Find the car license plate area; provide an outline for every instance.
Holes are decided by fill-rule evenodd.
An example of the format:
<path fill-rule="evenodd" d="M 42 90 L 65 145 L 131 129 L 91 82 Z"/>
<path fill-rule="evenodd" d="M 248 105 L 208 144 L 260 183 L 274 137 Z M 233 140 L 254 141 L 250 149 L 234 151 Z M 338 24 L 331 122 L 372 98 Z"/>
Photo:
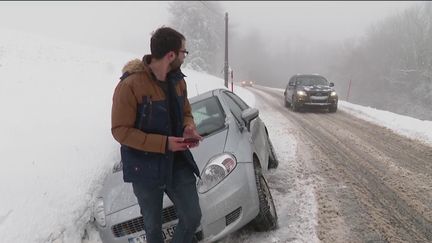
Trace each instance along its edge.
<path fill-rule="evenodd" d="M 169 225 L 169 226 L 162 229 L 162 233 L 164 241 L 165 242 L 170 242 L 170 241 L 173 237 L 176 225 L 176 224 L 172 225 Z M 146 235 L 145 233 L 137 237 L 133 237 L 128 239 L 128 242 L 131 243 L 147 243 L 146 239 Z"/>

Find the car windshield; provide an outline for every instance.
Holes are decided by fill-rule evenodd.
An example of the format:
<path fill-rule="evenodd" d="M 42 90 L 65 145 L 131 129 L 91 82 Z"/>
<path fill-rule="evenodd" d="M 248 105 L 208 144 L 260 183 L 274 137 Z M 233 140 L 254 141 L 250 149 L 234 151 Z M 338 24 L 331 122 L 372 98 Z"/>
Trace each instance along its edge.
<path fill-rule="evenodd" d="M 198 133 L 202 136 L 208 135 L 224 127 L 225 125 L 225 115 L 217 98 L 216 97 L 212 97 L 206 99 L 195 102 L 191 104 L 192 112 L 197 129 Z"/>
<path fill-rule="evenodd" d="M 322 85 L 329 85 L 328 81 L 325 78 L 317 76 L 300 76 L 302 77 L 297 77 L 296 82 L 299 85 L 305 86 Z"/>

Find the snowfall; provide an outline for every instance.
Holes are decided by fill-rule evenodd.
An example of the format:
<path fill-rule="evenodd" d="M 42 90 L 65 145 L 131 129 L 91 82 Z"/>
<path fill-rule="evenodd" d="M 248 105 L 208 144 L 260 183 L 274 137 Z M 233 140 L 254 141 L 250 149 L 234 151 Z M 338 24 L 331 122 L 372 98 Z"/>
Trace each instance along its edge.
<path fill-rule="evenodd" d="M 1 166 L 0 177 L 0 242 L 28 243 L 33 242 L 101 242 L 97 232 L 91 222 L 92 216 L 92 205 L 106 175 L 111 171 L 113 164 L 119 160 L 119 146 L 110 133 L 112 96 L 123 66 L 128 60 L 141 57 L 141 55 L 110 50 L 106 50 L 4 29 L 0 31 L 0 135 Z M 400 134 L 432 144 L 432 121 L 424 121 L 388 112 L 341 101 L 339 108 L 353 115 L 389 128 Z M 270 135 L 281 163 L 295 161 L 295 140 L 285 141 L 289 134 L 275 134 L 282 126 L 269 112 L 261 112 L 261 117 L 270 129 Z M 224 88 L 222 79 L 217 77 L 185 68 L 189 97 L 216 88 Z M 305 231 L 314 232 L 313 227 L 317 222 L 313 201 L 310 205 L 297 213 L 303 214 L 301 222 L 290 222 L 289 225 L 307 225 L 299 227 L 300 231 L 290 229 L 288 225 L 280 224 L 278 231 L 282 234 L 300 234 L 303 242 L 316 242 L 316 237 L 307 238 Z M 233 90 L 251 106 L 255 106 L 255 96 L 246 89 L 235 85 Z M 289 149 L 282 153 L 278 152 L 282 146 Z M 289 195 L 295 201 L 296 192 Z M 285 210 L 283 206 L 277 210 Z M 297 188 L 300 192 L 304 188 Z"/>

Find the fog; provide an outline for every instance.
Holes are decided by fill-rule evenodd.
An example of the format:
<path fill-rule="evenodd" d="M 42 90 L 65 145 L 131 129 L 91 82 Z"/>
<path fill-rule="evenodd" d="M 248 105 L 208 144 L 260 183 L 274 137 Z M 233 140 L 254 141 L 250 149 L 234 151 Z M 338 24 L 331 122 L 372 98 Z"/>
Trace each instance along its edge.
<path fill-rule="evenodd" d="M 107 48 L 112 48 L 141 54 L 148 51 L 148 41 L 151 31 L 162 25 L 169 25 L 169 14 L 167 10 L 168 2 L 158 2 L 154 1 L 142 2 L 73 2 L 54 2 L 0 2 L 0 27 L 5 28 L 16 29 L 80 43 Z M 341 40 L 361 35 L 369 25 L 410 5 L 412 2 L 402 1 L 330 2 L 323 1 L 313 2 L 249 1 L 228 2 L 222 1 L 222 6 L 229 14 L 230 34 L 241 35 L 253 32 L 271 41 L 272 49 L 276 50 L 288 40 L 323 40 L 330 41 Z M 214 14 L 208 14 L 213 18 L 220 18 L 223 26 L 224 17 Z"/>
<path fill-rule="evenodd" d="M 238 79 L 254 79 L 263 84 L 267 82 L 270 86 L 285 87 L 286 80 L 276 80 L 272 76 L 272 81 L 264 80 L 266 78 L 242 72 L 245 68 L 244 64 L 255 65 L 248 70 L 258 70 L 263 67 L 263 62 L 273 66 L 276 70 L 286 70 L 287 66 L 291 66 L 294 58 L 296 67 L 292 69 L 293 73 L 286 73 L 287 77 L 297 73 L 322 73 L 326 68 L 324 64 L 328 63 L 327 55 L 340 45 L 353 45 L 356 41 L 364 36 L 371 27 L 384 19 L 401 12 L 413 5 L 413 1 L 332 1 L 311 1 L 293 2 L 289 1 L 267 2 L 259 1 L 255 2 L 223 2 L 229 14 L 231 40 L 230 44 L 230 63 L 232 68 L 237 71 Z M 250 60 L 245 62 L 244 53 L 241 49 L 247 49 L 253 52 L 260 52 L 266 57 L 270 55 L 274 57 L 269 59 L 265 58 L 256 63 Z"/>
<path fill-rule="evenodd" d="M 295 73 L 320 73 L 333 82 L 341 98 L 359 104 L 392 111 L 422 119 L 432 119 L 432 112 L 425 104 L 432 103 L 432 26 L 432 4 L 425 2 L 399 1 L 312 1 L 298 2 L 267 1 L 205 2 L 72 2 L 0 2 L 0 28 L 15 29 L 93 46 L 130 52 L 138 57 L 149 52 L 149 40 L 152 31 L 163 25 L 176 27 L 190 40 L 186 44 L 190 54 L 184 64 L 223 78 L 224 57 L 224 12 L 229 13 L 229 65 L 234 75 L 233 81 L 250 80 L 262 85 L 284 89 L 289 78 Z M 201 43 L 214 42 L 206 46 Z"/>
<path fill-rule="evenodd" d="M 383 17 L 394 14 L 412 5 L 412 2 L 404 1 L 332 1 L 302 1 L 298 2 L 292 1 L 277 1 L 273 2 L 254 1 L 252 2 L 224 2 L 223 4 L 227 9 L 230 21 L 237 27 L 236 29 L 248 31 L 255 30 L 266 38 L 271 39 L 272 43 L 282 45 L 288 38 L 292 38 L 300 40 L 314 40 L 337 41 L 362 35 L 368 26 L 382 19 Z"/>
<path fill-rule="evenodd" d="M 149 38 L 152 31 L 162 25 L 168 25 L 168 21 L 167 2 L 158 2 L 154 1 L 142 2 L 117 2 L 113 1 L 107 2 L 99 1 L 95 2 L 77 1 L 73 1 L 23 2 L 17 1 L 15 2 L 0 2 L 0 28 L 5 28 L 19 30 L 83 44 L 110 49 L 115 49 L 141 54 L 149 51 Z"/>

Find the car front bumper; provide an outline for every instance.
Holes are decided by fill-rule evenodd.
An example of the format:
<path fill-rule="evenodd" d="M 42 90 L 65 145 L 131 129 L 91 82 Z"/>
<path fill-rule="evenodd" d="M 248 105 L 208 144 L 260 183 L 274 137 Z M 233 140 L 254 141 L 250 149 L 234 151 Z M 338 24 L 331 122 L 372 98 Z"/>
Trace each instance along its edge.
<path fill-rule="evenodd" d="M 259 209 L 259 205 L 253 163 L 238 163 L 236 167 L 231 174 L 215 187 L 206 193 L 200 195 L 200 202 L 203 214 L 202 223 L 203 237 L 208 241 L 216 241 L 239 229 L 248 223 L 258 215 Z"/>
<path fill-rule="evenodd" d="M 205 239 L 205 242 L 210 242 L 218 240 L 239 229 L 255 218 L 259 210 L 259 205 L 254 172 L 253 163 L 238 163 L 236 168 L 222 181 L 212 189 L 205 193 L 199 193 L 200 202 L 202 214 L 201 226 L 197 231 L 200 237 Z M 137 204 L 112 214 L 106 216 L 107 226 L 98 228 L 101 238 L 104 243 L 129 243 L 129 239 L 145 234 L 143 230 L 138 231 L 130 229 L 127 227 L 140 228 L 136 224 L 137 218 L 141 217 L 139 205 Z M 124 222 L 129 222 L 125 228 L 122 236 L 116 237 L 113 232 L 113 227 Z M 164 211 L 168 208 L 174 206 L 166 195 L 163 202 Z M 163 227 L 176 223 L 178 220 L 176 219 L 169 222 L 164 223 Z"/>
<path fill-rule="evenodd" d="M 332 96 L 326 97 L 315 98 L 308 96 L 299 96 L 298 98 L 297 96 L 296 102 L 297 106 L 301 107 L 304 106 L 313 107 L 311 106 L 318 107 L 322 107 L 337 106 L 338 101 L 338 97 L 330 97 Z"/>

